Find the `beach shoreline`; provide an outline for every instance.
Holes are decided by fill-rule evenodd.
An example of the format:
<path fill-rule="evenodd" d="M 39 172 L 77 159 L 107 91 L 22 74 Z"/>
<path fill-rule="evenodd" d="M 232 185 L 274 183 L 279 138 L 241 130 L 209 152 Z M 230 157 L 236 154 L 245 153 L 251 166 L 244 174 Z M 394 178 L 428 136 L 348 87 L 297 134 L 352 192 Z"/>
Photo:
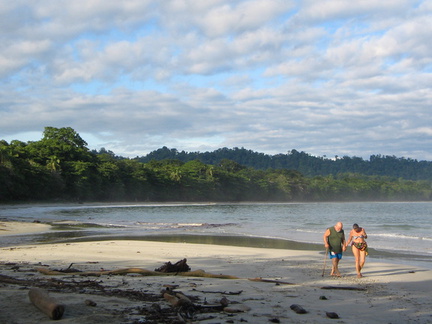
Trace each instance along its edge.
<path fill-rule="evenodd" d="M 279 249 L 316 251 L 324 254 L 324 249 L 323 244 L 312 243 L 308 242 L 300 242 L 286 239 L 272 238 L 256 236 L 247 236 L 216 233 L 197 233 L 189 234 L 168 233 L 146 234 L 141 235 L 133 234 L 125 235 L 112 233 L 108 234 L 96 233 L 77 230 L 73 230 L 57 229 L 63 225 L 67 226 L 72 224 L 69 222 L 55 222 L 55 225 L 47 223 L 33 222 L 7 221 L 0 221 L 0 246 L 4 247 L 9 246 L 35 244 L 68 243 L 119 240 L 149 241 L 154 242 L 181 243 L 186 243 L 216 245 L 225 245 L 235 247 L 249 247 Z M 373 248 L 369 248 L 369 253 L 368 260 L 378 262 L 399 263 L 424 267 L 432 269 L 432 255 L 409 253 L 405 251 L 387 250 L 378 250 Z M 352 255 L 349 248 L 348 251 L 343 257 L 351 259 Z"/>
<path fill-rule="evenodd" d="M 0 322 L 5 323 L 35 322 L 48 323 L 50 319 L 29 302 L 28 290 L 32 284 L 59 279 L 79 287 L 90 280 L 104 286 L 104 292 L 117 291 L 108 296 L 88 288 L 71 291 L 63 288 L 49 289 L 52 296 L 66 304 L 65 316 L 59 321 L 66 323 L 143 323 L 146 318 L 149 324 L 150 313 L 146 311 L 156 304 L 162 309 L 171 309 L 170 304 L 159 295 L 165 285 L 172 285 L 193 299 L 195 304 L 214 303 L 226 296 L 232 306 L 244 306 L 243 311 L 236 313 L 221 311 L 210 313 L 196 313 L 193 321 L 199 323 L 218 323 L 246 321 L 250 323 L 278 322 L 283 323 L 330 323 L 335 321 L 327 317 L 327 312 L 336 312 L 343 323 L 365 322 L 370 323 L 432 323 L 432 299 L 429 292 L 432 282 L 432 270 L 416 266 L 373 261 L 367 261 L 364 271 L 364 278 L 356 278 L 353 260 L 347 257 L 342 259 L 340 267 L 343 276 L 339 278 L 329 277 L 330 262 L 321 251 L 231 246 L 227 245 L 131 240 L 112 240 L 10 246 L 0 248 L 1 262 L 0 267 L 2 275 L 27 281 L 25 285 L 1 283 L 2 307 Z M 185 258 L 192 271 L 201 269 L 210 274 L 233 276 L 237 279 L 202 278 L 183 276 L 146 276 L 130 273 L 119 276 L 101 275 L 97 277 L 88 277 L 76 275 L 49 276 L 36 271 L 41 267 L 48 269 L 66 269 L 70 266 L 80 271 L 93 272 L 133 268 L 153 270 L 169 261 L 173 263 Z M 155 300 L 147 302 L 118 296 L 118 291 L 151 293 Z M 306 310 L 307 314 L 298 314 L 289 307 L 294 304 L 300 305 Z M 321 289 L 326 286 L 359 288 L 359 290 Z M 83 302 L 88 299 L 94 300 L 98 306 L 92 308 Z M 250 281 L 250 278 L 264 278 L 271 282 Z M 160 318 L 153 323 L 163 323 Z M 279 285 L 271 280 L 283 282 Z M 167 323 L 172 319 L 167 315 Z"/>
<path fill-rule="evenodd" d="M 0 207 L 0 220 L 22 221 L 31 222 L 35 221 L 53 225 L 53 230 L 45 236 L 38 235 L 38 241 L 54 241 L 63 234 L 66 240 L 83 236 L 99 236 L 103 235 L 132 236 L 138 240 L 140 236 L 189 234 L 199 236 L 234 236 L 269 239 L 272 243 L 290 240 L 297 242 L 321 245 L 324 230 L 338 219 L 344 222 L 346 230 L 350 229 L 350 224 L 357 223 L 365 227 L 369 235 L 368 241 L 372 256 L 386 257 L 383 252 L 400 253 L 402 258 L 411 258 L 407 255 L 425 255 L 432 258 L 430 228 L 429 212 L 432 207 L 431 203 L 328 203 L 221 203 L 217 204 L 203 203 L 147 203 L 88 203 L 69 205 L 60 204 L 40 205 L 31 204 Z M 408 219 L 416 221 L 406 225 Z M 0 246 L 6 241 L 0 239 Z M 28 236 L 25 240 L 30 244 Z"/>

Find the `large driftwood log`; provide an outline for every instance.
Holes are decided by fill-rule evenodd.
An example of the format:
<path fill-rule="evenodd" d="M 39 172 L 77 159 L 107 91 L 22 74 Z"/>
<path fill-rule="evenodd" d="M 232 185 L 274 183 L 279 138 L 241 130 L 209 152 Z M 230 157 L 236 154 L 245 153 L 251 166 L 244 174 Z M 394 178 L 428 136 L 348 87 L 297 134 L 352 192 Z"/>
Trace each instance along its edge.
<path fill-rule="evenodd" d="M 179 276 L 202 277 L 214 278 L 225 279 L 241 279 L 238 277 L 229 275 L 219 274 L 215 274 L 207 273 L 203 270 L 198 270 L 185 272 L 175 273 L 167 273 L 152 271 L 146 269 L 138 268 L 128 268 L 106 271 L 75 272 L 69 273 L 62 272 L 40 267 L 35 269 L 39 272 L 46 275 L 78 275 L 82 276 L 109 275 L 124 275 L 129 273 L 133 273 L 140 274 L 144 276 L 170 276 L 174 275 Z"/>
<path fill-rule="evenodd" d="M 68 272 L 53 270 L 44 267 L 40 267 L 35 269 L 41 273 L 47 275 L 78 275 L 82 276 L 109 275 L 121 275 L 131 273 L 136 273 L 140 274 L 144 276 L 154 276 L 158 275 L 159 276 L 164 274 L 154 272 L 146 269 L 138 268 L 129 268 L 113 270 L 105 271 L 106 270 L 98 271 L 86 271 Z"/>
<path fill-rule="evenodd" d="M 50 319 L 54 320 L 58 320 L 62 318 L 65 308 L 65 306 L 59 303 L 53 298 L 49 296 L 47 291 L 43 289 L 37 288 L 31 288 L 29 291 L 29 298 L 33 305 L 34 305 L 41 311 L 45 314 L 49 316 Z"/>

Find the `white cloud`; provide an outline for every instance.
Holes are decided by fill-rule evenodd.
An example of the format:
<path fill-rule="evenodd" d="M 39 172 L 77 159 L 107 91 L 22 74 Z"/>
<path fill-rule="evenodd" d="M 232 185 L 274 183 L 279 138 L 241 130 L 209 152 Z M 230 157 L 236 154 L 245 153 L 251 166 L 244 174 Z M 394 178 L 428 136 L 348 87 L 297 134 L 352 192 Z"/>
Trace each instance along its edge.
<path fill-rule="evenodd" d="M 253 0 L 249 1 L 240 2 L 236 5 L 232 6 L 229 2 L 221 6 L 217 7 L 209 11 L 201 17 L 197 16 L 197 22 L 202 28 L 207 36 L 212 37 L 217 37 L 241 33 L 259 28 L 264 24 L 270 22 L 291 6 L 289 1 L 279 0 Z"/>
<path fill-rule="evenodd" d="M 79 133 L 88 134 L 92 148 L 104 147 L 124 156 L 143 155 L 164 145 L 190 151 L 216 149 L 223 146 L 242 147 L 272 154 L 297 149 L 316 155 L 351 155 L 367 157 L 371 154 L 386 154 L 432 160 L 430 149 L 432 118 L 430 114 L 432 67 L 432 10 L 431 1 L 396 0 L 391 2 L 327 0 L 322 1 L 238 0 L 107 1 L 97 0 L 78 1 L 38 0 L 31 2 L 18 0 L 0 4 L 0 139 L 31 132 L 42 132 L 45 126 L 72 127 Z"/>
<path fill-rule="evenodd" d="M 400 14 L 406 12 L 407 8 L 414 7 L 417 5 L 418 1 L 412 0 L 396 0 L 389 2 L 385 1 L 363 0 L 355 3 L 345 0 L 326 0 L 320 1 L 308 0 L 303 2 L 304 5 L 299 16 L 307 20 L 318 21 L 328 21 L 342 19 L 359 19 L 370 17 L 371 19 L 374 17 L 384 17 L 390 15 Z"/>

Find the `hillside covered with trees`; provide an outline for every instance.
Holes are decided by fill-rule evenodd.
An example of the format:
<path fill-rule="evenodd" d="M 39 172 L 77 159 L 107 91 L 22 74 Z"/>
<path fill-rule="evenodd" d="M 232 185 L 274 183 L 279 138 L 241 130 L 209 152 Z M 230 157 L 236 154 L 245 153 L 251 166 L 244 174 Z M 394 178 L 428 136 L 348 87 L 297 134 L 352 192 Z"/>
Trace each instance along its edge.
<path fill-rule="evenodd" d="M 144 157 L 131 159 L 123 158 L 103 149 L 98 152 L 89 150 L 85 141 L 71 128 L 46 127 L 41 141 L 25 142 L 14 140 L 9 143 L 0 140 L 0 202 L 59 201 L 263 201 L 332 201 L 399 200 L 430 201 L 432 197 L 431 177 L 422 178 L 415 167 L 410 176 L 393 176 L 391 172 L 409 172 L 405 170 L 389 171 L 391 164 L 397 169 L 402 165 L 415 165 L 430 174 L 430 162 L 426 162 L 377 156 L 375 161 L 366 161 L 356 158 L 345 158 L 333 160 L 313 157 L 303 152 L 292 151 L 285 155 L 270 156 L 242 149 L 223 149 L 210 153 L 187 153 L 165 148 L 155 151 Z M 357 161 L 358 169 L 343 167 L 344 163 Z M 371 163 L 376 166 L 375 171 L 370 168 Z"/>
<path fill-rule="evenodd" d="M 420 161 L 408 158 L 400 158 L 393 156 L 371 155 L 369 161 L 358 157 L 349 157 L 347 156 L 330 158 L 313 156 L 304 152 L 300 152 L 294 149 L 286 154 L 269 155 L 248 150 L 244 148 L 223 148 L 210 152 L 186 152 L 164 147 L 150 153 L 145 156 L 136 158 L 141 162 L 147 162 L 154 160 L 176 159 L 185 162 L 195 160 L 199 160 L 206 164 L 216 165 L 224 159 L 228 159 L 245 166 L 260 170 L 275 169 L 287 169 L 296 170 L 306 176 L 321 176 L 332 175 L 336 176 L 341 173 L 357 173 L 365 175 L 384 176 L 395 177 L 410 180 L 432 180 L 432 162 L 428 161 Z"/>

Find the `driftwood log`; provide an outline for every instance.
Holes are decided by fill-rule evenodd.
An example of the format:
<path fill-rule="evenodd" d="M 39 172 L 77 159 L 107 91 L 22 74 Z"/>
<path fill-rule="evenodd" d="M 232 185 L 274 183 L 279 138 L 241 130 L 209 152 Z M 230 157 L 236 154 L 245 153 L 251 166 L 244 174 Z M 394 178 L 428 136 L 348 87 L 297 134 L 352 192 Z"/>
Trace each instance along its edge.
<path fill-rule="evenodd" d="M 250 310 L 248 306 L 241 304 L 230 306 L 229 301 L 225 296 L 220 300 L 220 304 L 212 305 L 197 305 L 193 303 L 189 297 L 180 292 L 177 292 L 172 289 L 168 287 L 161 291 L 162 297 L 171 304 L 172 307 L 177 309 L 178 313 L 182 319 L 191 319 L 194 317 L 194 313 L 198 310 L 204 310 L 204 309 L 216 311 L 223 311 L 226 313 L 235 313 L 246 312 Z"/>
<path fill-rule="evenodd" d="M 39 288 L 31 288 L 29 291 L 29 298 L 33 305 L 34 305 L 41 311 L 45 314 L 49 316 L 50 319 L 54 320 L 58 320 L 62 318 L 65 308 L 65 306 L 59 303 L 53 298 L 49 296 L 47 291 L 43 289 Z"/>
<path fill-rule="evenodd" d="M 180 292 L 175 292 L 169 289 L 162 291 L 162 295 L 164 299 L 171 303 L 171 306 L 177 310 L 177 316 L 181 321 L 186 323 L 188 320 L 193 318 L 196 310 L 195 306 L 191 300 L 187 296 Z"/>
<path fill-rule="evenodd" d="M 187 264 L 187 260 L 186 258 L 179 261 L 174 264 L 168 261 L 163 265 L 155 270 L 156 272 L 171 273 L 187 272 L 191 270 L 191 269 Z"/>
<path fill-rule="evenodd" d="M 207 273 L 203 270 L 198 270 L 185 272 L 175 273 L 166 273 L 153 271 L 141 268 L 128 268 L 106 271 L 100 271 L 78 272 L 66 273 L 64 272 L 52 270 L 45 268 L 40 267 L 35 269 L 41 273 L 47 275 L 71 275 L 90 276 L 113 275 L 125 275 L 131 273 L 140 274 L 144 276 L 170 276 L 175 275 L 179 276 L 202 277 L 214 278 L 225 279 L 241 279 L 238 277 L 229 275 L 219 274 L 215 274 Z"/>
<path fill-rule="evenodd" d="M 174 293 L 167 292 L 163 293 L 163 298 L 169 302 L 170 302 L 173 307 L 180 307 L 189 306 L 193 306 L 193 304 L 191 300 L 188 297 L 181 293 Z"/>
<path fill-rule="evenodd" d="M 19 279 L 4 275 L 1 275 L 0 273 L 0 282 L 4 283 L 13 284 L 27 285 L 31 285 L 32 283 L 32 281 L 31 280 Z"/>

